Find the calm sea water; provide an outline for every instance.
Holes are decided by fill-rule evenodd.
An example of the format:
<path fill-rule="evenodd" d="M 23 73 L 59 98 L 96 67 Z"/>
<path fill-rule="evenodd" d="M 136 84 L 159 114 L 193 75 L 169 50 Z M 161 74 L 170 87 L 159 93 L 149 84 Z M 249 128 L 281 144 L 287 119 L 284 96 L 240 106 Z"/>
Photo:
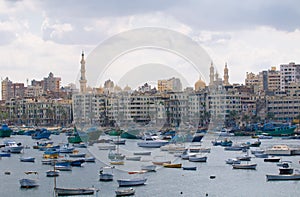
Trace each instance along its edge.
<path fill-rule="evenodd" d="M 174 162 L 180 162 L 185 166 L 197 166 L 197 171 L 184 171 L 181 169 L 175 169 L 159 168 L 156 172 L 146 173 L 144 176 L 148 178 L 146 185 L 136 187 L 136 192 L 135 196 L 148 197 L 158 196 L 159 197 L 172 196 L 177 197 L 224 196 L 238 197 L 247 196 L 300 196 L 300 181 L 282 181 L 266 182 L 266 174 L 270 173 L 274 174 L 278 174 L 278 168 L 275 163 L 266 163 L 260 158 L 252 158 L 252 162 L 258 163 L 257 170 L 233 170 L 230 165 L 225 164 L 225 159 L 242 155 L 246 153 L 231 151 L 224 151 L 222 147 L 212 147 L 211 153 L 208 154 L 208 161 L 205 163 L 193 163 L 183 160 L 177 159 L 172 155 L 164 156 L 173 158 Z M 25 149 L 23 154 L 14 154 L 9 158 L 2 158 L 0 161 L 0 197 L 25 196 L 32 197 L 49 196 L 53 196 L 53 178 L 46 177 L 45 172 L 53 167 L 41 164 L 42 156 L 43 152 L 31 148 L 37 142 L 28 136 L 12 136 L 11 138 L 18 142 L 30 146 L 30 149 Z M 137 170 L 141 162 L 131 161 L 126 161 L 125 165 L 114 170 L 114 182 L 100 182 L 98 173 L 100 168 L 105 165 L 108 151 L 98 151 L 96 145 L 87 149 L 78 149 L 81 151 L 96 156 L 97 160 L 95 163 L 85 163 L 83 167 L 73 167 L 72 171 L 68 172 L 61 172 L 59 177 L 57 177 L 57 185 L 63 187 L 94 187 L 100 189 L 96 196 L 115 196 L 115 190 L 118 189 L 117 178 L 127 178 L 133 175 L 128 175 L 127 170 Z M 24 172 L 29 170 L 38 171 L 39 173 L 37 177 L 40 184 L 39 188 L 27 189 L 20 189 L 19 180 L 25 176 Z M 268 147 L 274 144 L 287 144 L 291 146 L 295 146 L 300 145 L 299 140 L 283 140 L 279 138 L 275 138 L 270 140 L 262 140 L 262 147 Z M 120 147 L 120 150 L 129 153 L 135 150 L 139 150 L 135 140 L 127 140 L 125 146 Z M 290 156 L 281 158 L 284 160 L 291 160 L 293 168 L 300 169 L 300 156 Z M 33 163 L 24 163 L 19 161 L 20 156 L 34 156 L 37 160 Z M 65 134 L 57 136 L 52 134 L 52 140 L 57 143 L 63 143 L 67 142 Z M 233 137 L 232 140 L 236 142 L 244 142 L 254 140 L 249 137 Z M 162 156 L 165 154 L 156 149 L 153 153 Z M 4 171 L 10 171 L 12 175 L 5 175 Z M 210 175 L 215 175 L 216 179 L 210 179 Z M 143 162 L 147 163 L 147 157 Z M 0 143 L 3 143 L 1 138 Z"/>

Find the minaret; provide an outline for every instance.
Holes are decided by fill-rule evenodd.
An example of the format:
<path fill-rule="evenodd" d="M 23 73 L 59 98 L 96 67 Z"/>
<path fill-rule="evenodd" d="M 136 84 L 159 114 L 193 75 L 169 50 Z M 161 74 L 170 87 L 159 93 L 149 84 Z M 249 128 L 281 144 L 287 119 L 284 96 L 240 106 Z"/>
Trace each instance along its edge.
<path fill-rule="evenodd" d="M 81 71 L 80 69 L 81 74 L 80 81 L 79 79 L 80 85 L 80 92 L 82 93 L 86 93 L 86 85 L 87 81 L 85 75 L 85 63 L 84 56 L 84 52 L 82 52 L 82 58 L 80 62 L 81 64 Z"/>
<path fill-rule="evenodd" d="M 209 85 L 212 86 L 214 83 L 214 71 L 213 62 L 211 62 L 210 71 L 210 81 Z"/>
<path fill-rule="evenodd" d="M 225 63 L 224 74 L 224 86 L 226 86 L 230 85 L 229 82 L 229 76 L 228 72 L 227 63 Z"/>

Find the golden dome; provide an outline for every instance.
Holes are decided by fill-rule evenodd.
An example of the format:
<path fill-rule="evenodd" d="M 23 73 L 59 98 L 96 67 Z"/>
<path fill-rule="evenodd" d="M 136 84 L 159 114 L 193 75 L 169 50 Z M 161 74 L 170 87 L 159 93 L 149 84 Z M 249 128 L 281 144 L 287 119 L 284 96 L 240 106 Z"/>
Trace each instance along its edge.
<path fill-rule="evenodd" d="M 114 87 L 114 91 L 118 92 L 123 90 L 122 89 L 122 88 L 117 85 Z"/>
<path fill-rule="evenodd" d="M 124 86 L 124 91 L 131 91 L 131 89 L 127 84 L 125 88 Z"/>
<path fill-rule="evenodd" d="M 206 85 L 204 81 L 202 79 L 201 81 L 201 77 L 195 84 L 195 90 L 197 91 L 203 89 L 205 89 Z"/>

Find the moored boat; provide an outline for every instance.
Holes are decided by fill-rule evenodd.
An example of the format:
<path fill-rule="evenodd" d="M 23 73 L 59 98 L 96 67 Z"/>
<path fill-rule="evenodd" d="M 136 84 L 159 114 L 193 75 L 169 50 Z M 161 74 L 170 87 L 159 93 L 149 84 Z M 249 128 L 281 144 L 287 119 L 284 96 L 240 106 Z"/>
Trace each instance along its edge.
<path fill-rule="evenodd" d="M 292 151 L 287 145 L 283 144 L 278 144 L 280 145 L 274 145 L 273 147 L 266 150 L 265 153 L 271 155 L 286 156 L 287 156 L 291 155 Z"/>
<path fill-rule="evenodd" d="M 25 147 L 20 144 L 22 143 L 16 143 L 15 141 L 11 140 L 5 140 L 4 143 L 5 146 L 2 149 L 3 152 L 14 153 L 21 153 L 21 152 L 24 148 Z"/>
<path fill-rule="evenodd" d="M 133 186 L 144 185 L 147 180 L 147 178 L 141 177 L 143 178 L 139 178 L 125 179 L 118 179 L 117 181 L 119 185 L 119 187 Z"/>
<path fill-rule="evenodd" d="M 55 187 L 54 190 L 56 194 L 56 195 L 61 196 L 79 195 L 90 195 L 94 194 L 94 193 L 96 189 L 94 188 L 61 188 Z"/>
<path fill-rule="evenodd" d="M 255 170 L 257 165 L 258 164 L 254 163 L 252 164 L 232 164 L 233 169 L 248 169 Z"/>
<path fill-rule="evenodd" d="M 3 124 L 0 129 L 0 137 L 10 137 L 12 133 L 12 129 L 11 129 L 7 126 L 9 125 Z"/>
<path fill-rule="evenodd" d="M 100 181 L 106 181 L 104 182 L 113 181 L 113 171 L 114 167 L 102 167 L 99 172 L 99 175 Z"/>
<path fill-rule="evenodd" d="M 180 163 L 163 163 L 163 167 L 168 168 L 181 168 L 182 166 L 182 164 Z"/>
<path fill-rule="evenodd" d="M 182 169 L 185 170 L 197 170 L 197 167 L 195 166 L 183 166 Z"/>
<path fill-rule="evenodd" d="M 265 158 L 264 161 L 265 162 L 278 162 L 282 159 L 279 157 L 272 156 L 272 157 Z"/>
<path fill-rule="evenodd" d="M 257 133 L 265 133 L 271 136 L 285 136 L 294 134 L 294 132 L 297 127 L 294 125 L 290 125 L 289 123 L 271 122 L 267 122 L 269 123 L 265 123 L 260 130 L 262 131 Z"/>
<path fill-rule="evenodd" d="M 46 176 L 49 177 L 54 177 L 59 176 L 59 170 L 49 170 L 46 172 Z"/>
<path fill-rule="evenodd" d="M 135 189 L 131 188 L 127 189 L 121 190 L 116 190 L 115 192 L 117 197 L 118 196 L 128 196 L 136 194 L 135 193 Z"/>
<path fill-rule="evenodd" d="M 37 187 L 39 186 L 38 181 L 37 179 L 29 178 L 23 178 L 19 180 L 19 181 L 21 188 L 32 188 Z M 28 171 L 24 173 L 27 175 L 36 175 L 39 173 L 35 171 Z"/>
<path fill-rule="evenodd" d="M 34 162 L 35 160 L 35 158 L 33 157 L 21 157 L 20 160 L 22 162 Z"/>
<path fill-rule="evenodd" d="M 145 139 L 143 142 L 139 142 L 136 144 L 140 147 L 151 148 L 160 148 L 160 147 L 165 145 L 169 143 L 167 140 L 161 140 L 152 138 L 150 139 L 149 138 Z"/>
<path fill-rule="evenodd" d="M 142 165 L 141 168 L 141 170 L 145 170 L 150 172 L 151 171 L 155 171 L 156 169 L 156 165 Z"/>
<path fill-rule="evenodd" d="M 207 156 L 193 156 L 191 157 L 190 155 L 189 160 L 191 162 L 206 162 L 207 160 Z"/>

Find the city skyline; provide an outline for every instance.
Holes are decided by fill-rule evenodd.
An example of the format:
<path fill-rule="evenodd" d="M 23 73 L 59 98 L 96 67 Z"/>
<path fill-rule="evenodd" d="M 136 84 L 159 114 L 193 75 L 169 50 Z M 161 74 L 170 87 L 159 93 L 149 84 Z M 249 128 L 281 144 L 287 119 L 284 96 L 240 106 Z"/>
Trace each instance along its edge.
<path fill-rule="evenodd" d="M 29 1 L 1 1 L 0 6 L 1 10 L 0 17 L 0 34 L 2 38 L 0 45 L 0 50 L 3 57 L 0 61 L 2 78 L 8 77 L 12 81 L 26 84 L 26 79 L 41 79 L 50 72 L 62 78 L 62 85 L 77 82 L 80 71 L 80 54 L 83 49 L 87 57 L 99 43 L 100 44 L 112 36 L 127 30 L 149 26 L 167 28 L 181 33 L 191 38 L 207 51 L 218 71 L 222 73 L 226 61 L 229 66 L 230 83 L 243 83 L 247 72 L 257 73 L 262 70 L 266 70 L 275 65 L 278 70 L 279 65 L 291 62 L 298 63 L 300 50 L 295 44 L 300 39 L 299 24 L 294 20 L 300 17 L 296 9 L 298 2 L 294 1 L 285 2 L 277 1 L 252 1 L 241 5 L 236 1 L 223 2 L 191 1 L 183 5 L 181 1 L 152 2 L 140 1 L 127 3 L 114 1 L 106 2 L 90 1 L 88 5 L 81 1 L 73 2 L 67 2 L 53 1 L 49 2 Z M 129 64 L 137 62 L 133 59 Z"/>

